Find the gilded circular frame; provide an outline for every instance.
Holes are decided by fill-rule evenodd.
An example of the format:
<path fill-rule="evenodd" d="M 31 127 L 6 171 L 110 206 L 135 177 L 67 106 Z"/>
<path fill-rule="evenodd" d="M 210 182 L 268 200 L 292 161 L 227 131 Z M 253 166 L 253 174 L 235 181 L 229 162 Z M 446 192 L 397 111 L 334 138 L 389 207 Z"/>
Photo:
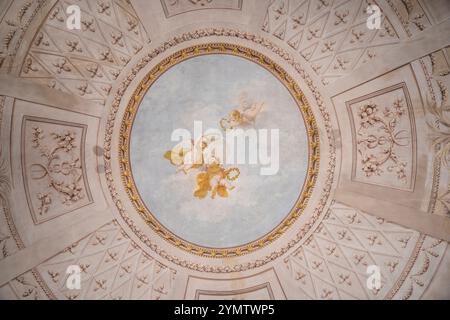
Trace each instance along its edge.
<path fill-rule="evenodd" d="M 313 113 L 306 98 L 294 80 L 278 65 L 264 55 L 254 50 L 239 45 L 224 43 L 210 43 L 208 44 L 196 45 L 179 51 L 164 59 L 154 67 L 150 71 L 139 84 L 133 93 L 122 118 L 119 141 L 119 158 L 121 179 L 127 194 L 137 212 L 154 231 L 169 243 L 190 253 L 205 257 L 218 258 L 232 257 L 250 253 L 269 244 L 282 235 L 297 219 L 305 208 L 314 188 L 318 175 L 320 156 L 319 133 Z M 142 99 L 151 86 L 160 76 L 174 65 L 194 57 L 208 54 L 226 54 L 240 57 L 256 63 L 272 73 L 277 79 L 281 81 L 291 94 L 300 110 L 304 120 L 308 137 L 308 167 L 306 179 L 296 203 L 281 223 L 266 235 L 247 244 L 230 248 L 213 248 L 196 245 L 180 238 L 161 224 L 150 211 L 143 202 L 135 184 L 132 173 L 129 150 L 130 138 L 133 122 Z"/>

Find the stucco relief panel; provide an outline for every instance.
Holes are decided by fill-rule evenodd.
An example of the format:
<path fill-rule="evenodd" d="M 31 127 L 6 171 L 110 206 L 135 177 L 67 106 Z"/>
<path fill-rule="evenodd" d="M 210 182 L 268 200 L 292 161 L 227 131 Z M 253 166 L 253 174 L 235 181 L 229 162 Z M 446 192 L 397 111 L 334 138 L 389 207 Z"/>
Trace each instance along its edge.
<path fill-rule="evenodd" d="M 284 41 L 298 52 L 308 62 L 315 73 L 319 75 L 325 85 L 335 81 L 361 65 L 377 59 L 386 50 L 400 42 L 400 37 L 389 17 L 383 15 L 380 29 L 369 30 L 366 25 L 368 15 L 365 8 L 374 1 L 358 0 L 345 1 L 317 0 L 302 1 L 298 0 L 276 0 L 269 4 L 262 26 L 262 30 Z"/>
<path fill-rule="evenodd" d="M 149 40 L 144 28 L 138 19 L 132 7 L 124 1 L 104 1 L 79 3 L 75 1 L 59 1 L 51 10 L 45 22 L 35 35 L 30 50 L 27 55 L 22 66 L 20 76 L 24 78 L 30 78 L 53 89 L 74 94 L 82 98 L 100 104 L 104 104 L 115 80 L 124 66 L 128 64 L 131 58 L 140 51 Z M 66 8 L 72 3 L 80 6 L 81 12 L 81 30 L 69 30 L 66 25 Z"/>
<path fill-rule="evenodd" d="M 419 232 L 405 228 L 339 203 L 335 203 L 317 230 L 308 239 L 304 245 L 284 260 L 285 265 L 298 291 L 298 297 L 313 299 L 374 299 L 397 298 L 402 299 L 419 298 L 430 281 L 446 249 L 446 242 L 435 238 L 422 236 Z M 376 290 L 369 290 L 366 285 L 367 275 L 366 271 L 369 265 L 376 265 L 380 267 L 381 277 L 381 287 Z"/>
<path fill-rule="evenodd" d="M 86 182 L 85 172 L 84 153 L 86 126 L 77 124 L 26 116 L 22 122 L 23 174 L 25 187 L 28 201 L 34 223 L 38 224 L 82 207 L 92 202 L 91 194 Z"/>
<path fill-rule="evenodd" d="M 116 222 L 112 221 L 84 238 L 74 243 L 40 265 L 36 268 L 39 275 L 58 298 L 69 299 L 158 299 L 170 298 L 173 287 L 176 271 L 169 268 L 141 250 L 132 240 L 128 238 Z M 73 290 L 66 289 L 67 276 L 66 271 L 69 265 L 78 265 L 81 270 L 81 288 Z"/>
<path fill-rule="evenodd" d="M 410 97 L 405 83 L 401 83 L 358 98 L 346 103 L 351 123 L 353 136 L 353 151 L 352 180 L 356 181 L 407 190 L 412 190 L 414 183 L 415 159 L 415 134 L 414 121 Z"/>

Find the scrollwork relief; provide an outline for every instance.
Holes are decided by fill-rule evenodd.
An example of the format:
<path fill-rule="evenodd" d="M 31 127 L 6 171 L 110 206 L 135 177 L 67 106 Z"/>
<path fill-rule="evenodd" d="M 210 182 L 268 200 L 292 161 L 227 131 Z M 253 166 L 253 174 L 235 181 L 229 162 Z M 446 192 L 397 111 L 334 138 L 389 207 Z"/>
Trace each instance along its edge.
<path fill-rule="evenodd" d="M 32 209 L 34 223 L 39 223 L 76 209 L 91 202 L 91 196 L 86 185 L 84 159 L 84 139 L 86 127 L 82 125 L 74 125 L 56 122 L 54 123 L 26 117 L 24 123 L 25 148 L 24 165 L 27 193 Z"/>
<path fill-rule="evenodd" d="M 403 99 L 397 99 L 391 107 L 385 107 L 383 111 L 377 104 L 366 104 L 361 107 L 358 113 L 360 122 L 357 134 L 357 140 L 358 152 L 361 156 L 362 168 L 367 178 L 373 175 L 382 175 L 384 171 L 395 172 L 397 178 L 404 183 L 408 182 L 406 171 L 407 162 L 403 161 L 398 155 L 396 151 L 397 147 L 407 146 L 409 144 L 408 131 L 397 129 L 397 123 L 402 120 L 405 114 L 405 107 Z"/>
<path fill-rule="evenodd" d="M 413 179 L 415 143 L 413 115 L 410 111 L 410 105 L 409 96 L 405 84 L 402 83 L 347 102 L 347 106 L 352 124 L 354 148 L 352 179 L 366 183 L 381 185 L 408 190 L 412 187 Z"/>

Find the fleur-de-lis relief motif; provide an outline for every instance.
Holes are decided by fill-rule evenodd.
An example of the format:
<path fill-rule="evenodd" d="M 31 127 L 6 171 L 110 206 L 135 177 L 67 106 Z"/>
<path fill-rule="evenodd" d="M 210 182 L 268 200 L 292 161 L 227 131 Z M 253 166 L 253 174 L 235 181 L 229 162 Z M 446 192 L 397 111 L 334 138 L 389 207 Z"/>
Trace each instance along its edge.
<path fill-rule="evenodd" d="M 88 270 L 90 266 L 90 264 L 79 264 L 79 265 L 81 272 L 87 274 L 88 272 Z"/>
<path fill-rule="evenodd" d="M 334 23 L 334 25 L 338 25 L 342 23 L 345 24 L 347 23 L 347 19 L 346 18 L 349 14 L 349 10 L 345 10 L 343 11 L 335 11 L 335 15 L 337 18 L 337 19 Z"/>
<path fill-rule="evenodd" d="M 114 61 L 113 57 L 112 56 L 111 49 L 107 48 L 102 51 L 99 52 L 100 57 L 98 58 L 102 61 L 107 61 L 113 63 Z"/>
<path fill-rule="evenodd" d="M 83 52 L 82 48 L 80 46 L 78 41 L 76 40 L 66 40 L 66 45 L 71 53 L 75 51 L 80 53 Z"/>
<path fill-rule="evenodd" d="M 81 23 L 83 27 L 83 31 L 86 31 L 95 32 L 95 28 L 94 19 L 92 18 L 89 20 L 83 19 L 82 18 Z"/>
<path fill-rule="evenodd" d="M 308 28 L 309 35 L 308 33 L 307 39 L 310 40 L 314 38 L 318 38 L 320 37 L 319 34 L 320 30 L 321 32 L 321 28 L 317 27 L 318 28 Z"/>
<path fill-rule="evenodd" d="M 49 270 L 48 273 L 50 276 L 53 282 L 57 283 L 59 280 L 59 274 L 60 273 L 56 272 Z"/>
<path fill-rule="evenodd" d="M 357 213 L 350 213 L 352 214 L 347 214 L 346 217 L 348 219 L 348 223 L 350 224 L 354 224 L 356 222 L 357 224 L 361 223 L 361 221 L 358 217 Z"/>
<path fill-rule="evenodd" d="M 105 85 L 100 88 L 108 95 L 110 93 L 112 86 L 110 85 Z"/>
<path fill-rule="evenodd" d="M 121 265 L 121 270 L 125 271 L 118 276 L 122 277 L 126 274 L 130 274 L 131 272 L 131 265 L 127 264 L 128 265 Z"/>
<path fill-rule="evenodd" d="M 123 33 L 121 32 L 116 33 L 112 32 L 111 31 L 110 35 L 112 39 L 111 43 L 114 45 L 119 45 L 120 47 L 124 47 L 123 38 Z"/>
<path fill-rule="evenodd" d="M 302 272 L 299 271 L 297 272 L 296 273 L 295 279 L 298 281 L 302 281 L 300 282 L 305 283 L 304 279 L 306 276 L 306 274 Z"/>
<path fill-rule="evenodd" d="M 48 87 L 54 89 L 56 88 L 57 84 L 56 80 L 52 79 L 51 79 L 48 84 Z"/>
<path fill-rule="evenodd" d="M 137 285 L 138 288 L 140 288 L 144 285 L 147 285 L 149 283 L 148 278 L 148 276 L 146 275 L 142 276 L 137 276 L 136 279 L 140 282 Z"/>
<path fill-rule="evenodd" d="M 398 243 L 399 242 L 401 243 L 401 247 L 404 248 L 406 248 L 406 245 L 407 247 L 409 240 L 412 238 L 408 236 L 406 237 L 402 237 L 398 239 Z"/>
<path fill-rule="evenodd" d="M 312 269 L 314 270 L 318 270 L 319 272 L 323 272 L 323 268 L 321 267 L 323 262 L 321 261 L 313 260 L 312 263 Z"/>
<path fill-rule="evenodd" d="M 44 36 L 43 32 L 39 32 L 34 42 L 34 45 L 39 46 L 41 45 L 45 46 L 49 46 L 50 45 L 49 41 L 45 40 L 44 41 Z"/>
<path fill-rule="evenodd" d="M 363 62 L 364 63 L 365 63 L 370 60 L 374 59 L 376 56 L 375 52 L 372 51 L 368 49 L 365 56 L 368 57 L 364 59 Z"/>
<path fill-rule="evenodd" d="M 70 68 L 66 59 L 67 58 L 59 58 L 57 62 L 52 63 L 55 68 L 56 66 L 56 73 L 60 74 L 64 71 L 67 72 L 71 72 L 71 68 Z"/>
<path fill-rule="evenodd" d="M 96 234 L 95 237 L 95 241 L 91 244 L 95 246 L 99 244 L 104 245 L 105 245 L 105 242 L 107 238 L 107 236 Z"/>
<path fill-rule="evenodd" d="M 365 254 L 354 254 L 353 256 L 353 260 L 355 265 L 359 265 L 362 262 L 363 265 L 367 265 L 368 264 L 363 261 L 364 257 L 365 259 Z"/>
<path fill-rule="evenodd" d="M 325 247 L 326 253 L 326 254 L 330 256 L 333 255 L 336 257 L 339 257 L 339 255 L 336 250 L 337 250 L 337 246 L 333 245 L 332 245 Z"/>
<path fill-rule="evenodd" d="M 376 217 L 376 220 L 379 225 L 380 223 L 380 225 L 385 223 L 385 219 L 380 217 Z"/>
<path fill-rule="evenodd" d="M 393 273 L 398 265 L 400 263 L 397 261 L 388 261 L 390 262 L 386 262 L 386 264 L 385 264 L 388 268 L 391 273 Z"/>
<path fill-rule="evenodd" d="M 74 243 L 65 249 L 64 252 L 68 252 L 73 255 L 75 254 L 74 249 L 76 249 L 78 247 L 79 243 L 77 242 Z"/>
<path fill-rule="evenodd" d="M 23 72 L 26 74 L 28 74 L 30 71 L 35 72 L 39 71 L 39 69 L 33 65 L 33 59 L 31 57 L 27 57 L 24 64 L 23 68 Z"/>
<path fill-rule="evenodd" d="M 317 3 L 317 10 L 319 10 L 323 7 L 328 7 L 330 4 L 330 0 L 318 0 Z"/>
<path fill-rule="evenodd" d="M 128 26 L 127 29 L 129 32 L 133 32 L 137 35 L 139 34 L 138 23 L 136 20 L 130 17 L 127 17 L 127 22 Z"/>
<path fill-rule="evenodd" d="M 364 41 L 363 38 L 364 34 L 365 36 L 365 32 L 363 31 L 356 31 L 353 29 L 351 30 L 352 38 L 350 41 L 350 43 L 354 43 L 357 42 L 357 41 L 362 43 Z"/>
<path fill-rule="evenodd" d="M 124 64 L 126 65 L 130 60 L 130 58 L 123 56 L 121 56 L 120 59 L 123 63 Z"/>
<path fill-rule="evenodd" d="M 302 13 L 295 16 L 291 17 L 292 22 L 294 23 L 293 28 L 294 30 L 298 28 L 301 25 L 305 24 L 304 20 L 303 22 L 304 17 L 304 13 Z"/>
<path fill-rule="evenodd" d="M 60 8 L 58 7 L 53 10 L 49 17 L 50 20 L 55 20 L 55 19 L 60 22 L 64 22 L 64 17 L 61 15 Z"/>
<path fill-rule="evenodd" d="M 333 291 L 325 288 L 321 290 L 323 291 L 322 292 L 320 296 L 323 299 L 330 299 L 332 297 Z"/>
<path fill-rule="evenodd" d="M 284 1 L 281 2 L 277 5 L 279 6 L 274 7 L 273 10 L 275 13 L 275 19 L 278 20 L 279 18 L 287 13 L 285 6 L 285 5 Z"/>
<path fill-rule="evenodd" d="M 371 235 L 369 235 L 366 237 L 369 242 L 370 247 L 371 246 L 374 246 L 375 244 L 380 245 L 382 245 L 382 243 L 378 236 L 379 235 L 373 234 Z"/>
<path fill-rule="evenodd" d="M 347 230 L 341 230 L 337 232 L 338 235 L 338 239 L 341 240 L 345 239 L 349 241 L 351 241 L 351 237 L 348 234 Z"/>
<path fill-rule="evenodd" d="M 317 73 L 319 73 L 319 72 L 322 67 L 322 65 L 318 64 L 314 64 L 311 66 L 313 70 Z"/>
<path fill-rule="evenodd" d="M 96 287 L 95 285 L 94 291 L 97 291 L 101 289 L 104 290 L 108 289 L 106 287 L 107 280 L 106 279 L 103 279 L 99 280 L 95 280 Z"/>
<path fill-rule="evenodd" d="M 120 74 L 119 71 L 114 70 L 110 70 L 110 73 L 112 77 L 114 80 L 117 79 L 117 78 L 119 75 Z"/>
<path fill-rule="evenodd" d="M 442 243 L 443 241 L 444 240 L 437 239 L 429 246 L 422 248 L 422 251 L 436 258 L 437 257 L 439 256 L 434 249 L 436 247 Z"/>
<path fill-rule="evenodd" d="M 89 89 L 88 83 L 83 83 L 85 84 L 78 85 L 77 88 L 79 92 L 80 95 L 83 96 L 87 95 L 92 93 L 92 90 Z"/>
<path fill-rule="evenodd" d="M 101 78 L 103 77 L 103 73 L 102 75 L 99 65 L 95 63 L 92 64 L 88 65 L 87 65 L 85 69 L 86 69 L 90 75 L 92 79 L 96 77 Z"/>
<path fill-rule="evenodd" d="M 345 274 L 345 275 L 341 273 L 339 274 L 338 275 L 338 283 L 341 284 L 346 284 L 351 287 L 352 283 L 350 279 L 350 275 L 349 274 Z"/>
<path fill-rule="evenodd" d="M 336 59 L 336 63 L 333 68 L 335 69 L 339 69 L 346 70 L 346 66 L 350 61 L 342 57 L 337 57 Z"/>
<path fill-rule="evenodd" d="M 321 53 L 324 53 L 328 51 L 332 52 L 334 49 L 334 47 L 333 47 L 336 43 L 336 41 L 326 41 L 328 42 L 324 42 L 323 47 L 321 51 L 323 52 Z"/>
<path fill-rule="evenodd" d="M 116 252 L 110 252 L 108 249 L 107 253 L 108 257 L 106 258 L 105 262 L 116 261 L 118 260 L 118 253 Z"/>
<path fill-rule="evenodd" d="M 109 16 L 111 15 L 111 11 L 110 10 L 111 6 L 110 3 L 103 1 L 97 1 L 97 12 L 101 14 L 105 14 Z"/>

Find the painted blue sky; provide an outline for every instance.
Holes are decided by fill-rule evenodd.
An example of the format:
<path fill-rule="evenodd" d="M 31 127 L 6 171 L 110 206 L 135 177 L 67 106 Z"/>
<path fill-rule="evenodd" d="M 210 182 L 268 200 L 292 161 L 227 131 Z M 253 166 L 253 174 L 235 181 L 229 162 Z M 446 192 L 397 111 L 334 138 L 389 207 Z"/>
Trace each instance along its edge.
<path fill-rule="evenodd" d="M 131 134 L 131 162 L 133 175 L 139 191 L 146 205 L 163 225 L 181 238 L 199 245 L 220 248 L 245 244 L 263 236 L 274 228 L 286 217 L 299 195 L 306 175 L 308 157 L 307 136 L 301 113 L 289 92 L 277 78 L 260 66 L 243 58 L 227 55 L 206 55 L 187 60 L 169 69 L 154 83 L 145 96 L 138 110 Z M 219 120 L 238 106 L 239 97 L 244 91 L 250 100 L 265 102 L 265 109 L 257 116 L 254 129 L 280 129 L 280 168 L 277 174 L 272 176 L 260 176 L 260 165 L 238 165 L 242 175 L 233 183 L 237 187 L 231 191 L 228 198 L 198 199 L 194 197 L 196 170 L 187 175 L 181 172 L 175 174 L 175 168 L 162 155 L 177 143 L 170 140 L 173 129 L 184 128 L 193 131 L 194 121 L 202 121 L 204 130 L 211 128 L 219 129 Z"/>

